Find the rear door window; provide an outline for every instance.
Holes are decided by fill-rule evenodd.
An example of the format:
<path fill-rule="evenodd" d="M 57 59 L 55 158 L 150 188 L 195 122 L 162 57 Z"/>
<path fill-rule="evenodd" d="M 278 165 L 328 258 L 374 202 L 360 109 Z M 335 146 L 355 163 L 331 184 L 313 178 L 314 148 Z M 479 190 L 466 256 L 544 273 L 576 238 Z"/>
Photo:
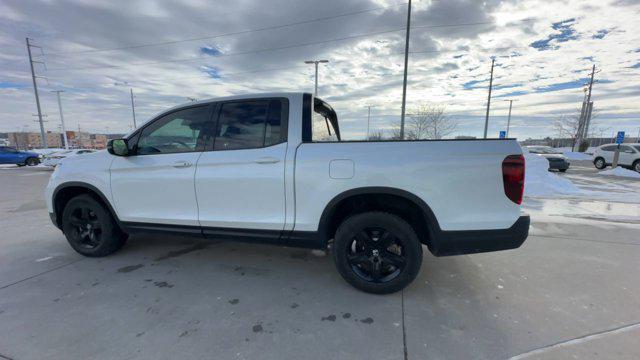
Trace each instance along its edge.
<path fill-rule="evenodd" d="M 284 99 L 257 99 L 255 100 L 248 100 L 228 102 L 222 104 L 220 109 L 214 143 L 214 150 L 235 150 L 260 148 L 286 142 L 286 119 L 288 115 L 288 101 Z"/>

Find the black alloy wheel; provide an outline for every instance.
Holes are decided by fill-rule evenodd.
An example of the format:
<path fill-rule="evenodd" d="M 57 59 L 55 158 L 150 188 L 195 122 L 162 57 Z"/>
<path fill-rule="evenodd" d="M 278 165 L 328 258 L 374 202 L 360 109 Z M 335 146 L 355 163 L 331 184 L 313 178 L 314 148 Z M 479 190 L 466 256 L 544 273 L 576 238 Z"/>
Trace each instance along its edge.
<path fill-rule="evenodd" d="M 383 283 L 391 281 L 396 278 L 403 271 L 406 266 L 407 260 L 404 254 L 402 246 L 395 235 L 383 228 L 366 228 L 357 233 L 350 242 L 346 243 L 348 247 L 347 252 L 347 261 L 356 275 L 366 281 L 377 283 Z"/>
<path fill-rule="evenodd" d="M 72 226 L 72 230 L 68 236 L 72 237 L 77 244 L 88 249 L 93 249 L 100 245 L 102 238 L 102 226 L 95 211 L 89 206 L 84 206 L 80 207 L 75 207 L 72 211 L 68 220 Z"/>
<path fill-rule="evenodd" d="M 402 289 L 412 282 L 419 272 L 422 262 L 422 245 L 412 226 L 402 218 L 394 214 L 378 211 L 372 211 L 353 215 L 344 220 L 336 232 L 332 249 L 334 261 L 341 276 L 354 287 L 366 292 L 381 294 L 393 293 Z"/>
<path fill-rule="evenodd" d="M 127 239 L 127 235 L 121 231 L 111 213 L 100 202 L 90 195 L 85 194 L 74 197 L 70 200 L 65 207 L 62 216 L 62 230 L 72 248 L 82 255 L 93 257 L 99 257 L 108 255 L 116 251 L 122 247 Z"/>

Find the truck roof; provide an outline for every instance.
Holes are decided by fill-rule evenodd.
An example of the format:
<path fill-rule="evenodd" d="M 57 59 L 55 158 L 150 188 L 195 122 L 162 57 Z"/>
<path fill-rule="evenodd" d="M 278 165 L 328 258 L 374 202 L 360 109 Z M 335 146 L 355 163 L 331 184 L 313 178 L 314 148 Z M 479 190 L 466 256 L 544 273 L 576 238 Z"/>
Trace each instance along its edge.
<path fill-rule="evenodd" d="M 250 93 L 246 94 L 229 96 L 221 97 L 209 98 L 193 102 L 185 103 L 175 106 L 173 108 L 163 111 L 163 112 L 182 107 L 195 104 L 203 104 L 218 101 L 224 101 L 245 99 L 262 98 L 287 97 L 294 96 L 298 96 L 303 94 L 303 92 L 272 92 L 268 93 Z"/>

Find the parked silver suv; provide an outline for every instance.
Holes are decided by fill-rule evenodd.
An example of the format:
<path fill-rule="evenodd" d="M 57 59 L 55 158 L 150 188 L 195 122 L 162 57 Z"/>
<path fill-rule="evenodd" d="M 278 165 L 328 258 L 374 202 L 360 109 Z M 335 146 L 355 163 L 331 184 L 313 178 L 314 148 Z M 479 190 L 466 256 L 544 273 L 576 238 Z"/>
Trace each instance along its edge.
<path fill-rule="evenodd" d="M 620 153 L 618 163 L 618 165 L 640 172 L 640 143 L 625 143 L 620 145 Z M 593 162 L 596 168 L 603 169 L 612 164 L 615 152 L 618 146 L 617 144 L 608 144 L 599 147 L 595 150 Z"/>

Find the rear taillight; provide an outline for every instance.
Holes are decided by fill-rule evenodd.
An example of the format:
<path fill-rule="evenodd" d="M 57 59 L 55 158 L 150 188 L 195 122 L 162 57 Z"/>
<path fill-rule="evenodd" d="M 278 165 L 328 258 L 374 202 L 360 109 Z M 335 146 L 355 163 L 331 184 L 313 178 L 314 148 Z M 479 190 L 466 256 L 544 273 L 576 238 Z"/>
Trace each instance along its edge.
<path fill-rule="evenodd" d="M 521 204 L 523 196 L 525 175 L 525 160 L 523 155 L 509 155 L 503 160 L 502 165 L 503 182 L 505 194 L 510 200 L 517 204 Z"/>

